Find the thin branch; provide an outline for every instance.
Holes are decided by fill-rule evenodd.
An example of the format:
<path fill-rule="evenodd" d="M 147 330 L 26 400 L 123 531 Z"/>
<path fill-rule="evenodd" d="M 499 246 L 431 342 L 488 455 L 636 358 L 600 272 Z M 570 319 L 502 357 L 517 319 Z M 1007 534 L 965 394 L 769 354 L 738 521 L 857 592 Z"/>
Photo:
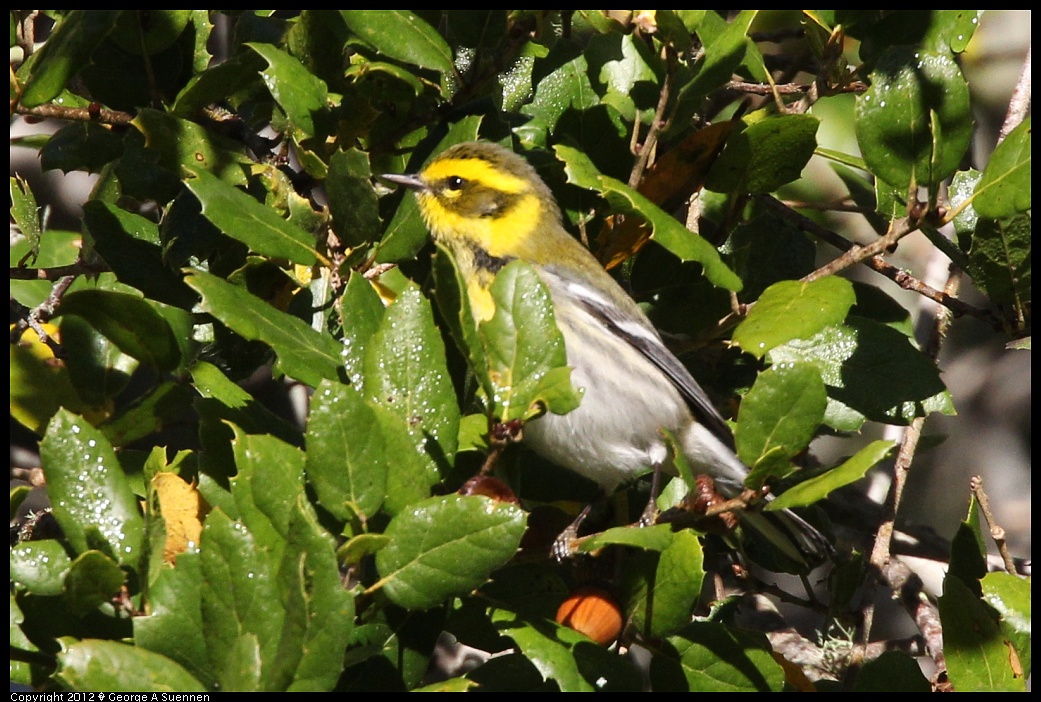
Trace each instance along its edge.
<path fill-rule="evenodd" d="M 1018 575 L 1018 570 L 1008 549 L 1005 537 L 1007 532 L 998 524 L 990 508 L 989 498 L 983 488 L 983 476 L 974 476 L 970 482 L 970 487 L 979 505 L 989 529 L 991 536 L 997 546 L 1006 570 L 1009 574 Z"/>
<path fill-rule="evenodd" d="M 926 650 L 939 671 L 946 671 L 942 633 L 942 627 L 937 606 L 925 593 L 922 581 L 904 562 L 898 559 L 893 559 L 886 571 L 886 579 L 891 589 L 898 594 L 899 600 L 915 622 L 922 636 Z"/>
<path fill-rule="evenodd" d="M 949 309 L 958 316 L 969 315 L 984 321 L 996 329 L 1001 329 L 1001 323 L 990 311 L 972 306 L 942 291 L 937 290 L 903 270 L 887 262 L 881 254 L 903 237 L 914 231 L 915 227 L 903 219 L 888 234 L 866 246 L 856 245 L 823 226 L 788 207 L 772 197 L 762 196 L 759 201 L 781 216 L 802 229 L 845 253 L 803 279 L 809 281 L 832 275 L 850 266 L 861 263 L 891 280 L 902 288 L 920 294 Z"/>
<path fill-rule="evenodd" d="M 646 137 L 639 149 L 638 157 L 629 177 L 629 186 L 636 189 L 641 181 L 657 142 L 657 137 L 665 123 L 664 115 L 669 103 L 672 80 L 672 71 L 674 64 L 672 50 L 667 48 L 668 54 L 668 67 L 661 88 L 655 114 Z"/>
<path fill-rule="evenodd" d="M 897 512 L 902 502 L 902 496 L 921 435 L 925 417 L 916 417 L 904 432 L 894 465 L 892 483 L 883 506 L 883 515 L 869 559 L 870 572 L 877 574 L 869 579 L 869 590 L 878 589 L 880 577 L 889 577 L 889 570 L 892 565 L 891 545 Z M 951 311 L 947 307 L 937 306 L 930 334 L 922 351 L 935 361 L 952 319 Z M 874 599 L 869 592 L 865 599 L 867 603 L 862 611 L 863 621 L 859 638 L 851 655 L 855 666 L 863 661 L 865 647 L 870 638 L 875 608 Z M 960 276 L 956 268 L 951 266 L 944 292 L 952 296 L 957 290 L 960 283 Z"/>
<path fill-rule="evenodd" d="M 73 264 L 48 268 L 10 267 L 9 272 L 9 278 L 13 280 L 46 280 L 55 281 L 67 276 L 84 275 L 92 275 L 108 271 L 106 266 L 90 265 L 82 262 L 78 262 Z"/>
<path fill-rule="evenodd" d="M 135 117 L 131 114 L 100 107 L 97 103 L 93 103 L 87 108 L 64 107 L 52 104 L 45 104 L 34 107 L 28 107 L 18 104 L 13 107 L 13 113 L 33 117 L 92 122 L 117 126 L 128 126 Z"/>
<path fill-rule="evenodd" d="M 794 209 L 803 209 L 832 212 L 843 212 L 847 213 L 864 214 L 872 211 L 867 208 L 861 207 L 847 197 L 824 203 L 808 201 L 782 200 L 783 204 L 788 207 Z"/>
<path fill-rule="evenodd" d="M 784 95 L 804 95 L 814 90 L 814 84 L 789 83 L 773 86 L 768 83 L 753 83 L 741 81 L 730 81 L 723 88 L 737 92 L 761 95 L 779 94 Z M 861 93 L 867 91 L 868 85 L 861 81 L 853 81 L 845 84 L 827 86 L 827 90 L 820 91 L 822 95 L 829 95 L 843 93 Z"/>
<path fill-rule="evenodd" d="M 78 276 L 69 275 L 61 278 L 55 283 L 47 299 L 35 308 L 27 312 L 13 327 L 11 331 L 11 343 L 17 343 L 27 328 L 32 328 L 37 334 L 42 342 L 51 345 L 52 341 L 42 325 L 52 317 L 65 293 Z"/>

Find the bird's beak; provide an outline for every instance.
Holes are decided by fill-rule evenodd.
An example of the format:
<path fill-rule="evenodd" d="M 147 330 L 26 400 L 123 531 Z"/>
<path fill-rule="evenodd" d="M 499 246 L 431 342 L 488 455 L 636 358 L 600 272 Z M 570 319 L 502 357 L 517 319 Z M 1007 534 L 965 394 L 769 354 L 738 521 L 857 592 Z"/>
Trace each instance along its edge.
<path fill-rule="evenodd" d="M 426 185 L 417 175 L 397 174 L 382 174 L 380 177 L 385 180 L 401 185 L 413 190 L 420 191 L 428 189 Z"/>

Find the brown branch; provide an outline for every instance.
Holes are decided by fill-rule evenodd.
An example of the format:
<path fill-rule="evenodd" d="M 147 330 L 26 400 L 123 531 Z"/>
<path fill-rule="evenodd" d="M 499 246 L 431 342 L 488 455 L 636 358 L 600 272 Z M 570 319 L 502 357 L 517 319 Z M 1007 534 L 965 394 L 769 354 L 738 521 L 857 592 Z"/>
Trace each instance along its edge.
<path fill-rule="evenodd" d="M 858 666 L 863 663 L 865 648 L 870 637 L 875 609 L 875 599 L 871 593 L 880 586 L 879 577 L 890 578 L 892 564 L 891 545 L 897 512 L 902 501 L 902 496 L 925 421 L 925 417 L 916 417 L 904 432 L 893 468 L 893 480 L 883 505 L 882 519 L 869 558 L 870 573 L 875 573 L 869 578 L 868 591 L 865 597 L 867 603 L 862 611 L 863 621 L 859 637 L 851 656 L 854 666 Z M 943 306 L 938 306 L 935 313 L 933 324 L 923 350 L 935 362 L 943 340 L 946 336 L 952 319 L 951 310 Z M 960 277 L 956 268 L 951 266 L 944 292 L 950 295 L 956 292 L 960 283 Z M 942 656 L 942 645 L 933 656 Z"/>
<path fill-rule="evenodd" d="M 906 219 L 900 221 L 884 236 L 865 246 L 855 244 L 790 208 L 774 198 L 762 195 L 758 200 L 780 216 L 807 232 L 844 252 L 841 256 L 805 277 L 803 281 L 810 281 L 829 276 L 856 264 L 861 263 L 891 280 L 902 288 L 926 297 L 947 308 L 959 316 L 967 315 L 983 320 L 996 329 L 1001 329 L 1001 323 L 990 311 L 973 306 L 945 292 L 937 290 L 903 270 L 887 262 L 882 254 L 904 236 L 916 230 Z"/>
<path fill-rule="evenodd" d="M 723 87 L 732 91 L 766 96 L 774 94 L 789 95 L 803 95 L 811 92 L 814 88 L 814 84 L 789 83 L 772 86 L 768 83 L 753 83 L 741 81 L 730 81 Z M 827 95 L 843 93 L 861 93 L 867 91 L 868 85 L 861 81 L 853 81 L 845 84 L 827 86 L 827 90 L 820 90 L 820 95 Z"/>
<path fill-rule="evenodd" d="M 901 560 L 893 559 L 886 571 L 886 580 L 894 592 L 898 594 L 898 599 L 914 620 L 922 636 L 926 651 L 937 667 L 937 671 L 946 671 L 941 624 L 937 607 L 925 592 L 922 580 Z"/>
<path fill-rule="evenodd" d="M 27 312 L 18 322 L 13 325 L 11 332 L 11 343 L 17 343 L 27 328 L 32 328 L 37 334 L 42 342 L 51 345 L 52 341 L 42 325 L 53 316 L 62 298 L 77 277 L 73 275 L 67 275 L 59 279 L 54 285 L 47 299 L 35 308 Z"/>
<path fill-rule="evenodd" d="M 20 104 L 13 105 L 13 113 L 31 117 L 60 119 L 64 120 L 92 122 L 117 126 L 128 126 L 135 117 L 131 114 L 100 107 L 97 103 L 93 103 L 87 108 L 67 107 L 50 104 L 46 104 L 33 107 L 26 107 Z"/>
<path fill-rule="evenodd" d="M 108 271 L 109 269 L 102 265 L 91 265 L 81 262 L 68 265 L 46 268 L 10 267 L 9 272 L 9 278 L 13 280 L 45 280 L 56 281 L 66 276 L 85 275 L 92 275 Z"/>
<path fill-rule="evenodd" d="M 1009 574 L 1017 575 L 1018 571 L 1008 548 L 1005 537 L 1007 532 L 998 524 L 990 508 L 989 498 L 983 488 L 983 476 L 974 476 L 970 482 L 970 487 L 979 505 L 989 529 L 992 538 L 997 546 L 1006 570 Z"/>
<path fill-rule="evenodd" d="M 645 140 L 639 148 L 638 156 L 630 175 L 628 185 L 634 189 L 638 188 L 655 147 L 658 135 L 665 124 L 664 114 L 669 102 L 672 80 L 672 72 L 675 63 L 673 54 L 671 49 L 667 48 L 668 56 L 668 68 L 662 84 L 654 117 Z M 634 136 L 638 131 L 639 119 L 634 126 Z"/>

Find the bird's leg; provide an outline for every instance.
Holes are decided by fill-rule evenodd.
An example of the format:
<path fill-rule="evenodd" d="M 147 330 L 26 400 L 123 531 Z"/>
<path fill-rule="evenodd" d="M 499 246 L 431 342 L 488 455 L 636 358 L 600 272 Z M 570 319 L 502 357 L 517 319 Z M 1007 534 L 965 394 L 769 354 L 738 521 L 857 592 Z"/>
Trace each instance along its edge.
<path fill-rule="evenodd" d="M 592 502 L 581 511 L 571 524 L 567 527 L 557 536 L 552 545 L 551 550 L 553 555 L 558 562 L 570 559 L 574 555 L 577 545 L 579 528 L 590 513 L 592 508 Z"/>
<path fill-rule="evenodd" d="M 652 481 L 649 499 L 642 513 L 638 523 L 640 527 L 646 527 L 655 524 L 659 513 L 656 502 L 659 495 L 662 465 L 659 461 L 653 465 Z"/>

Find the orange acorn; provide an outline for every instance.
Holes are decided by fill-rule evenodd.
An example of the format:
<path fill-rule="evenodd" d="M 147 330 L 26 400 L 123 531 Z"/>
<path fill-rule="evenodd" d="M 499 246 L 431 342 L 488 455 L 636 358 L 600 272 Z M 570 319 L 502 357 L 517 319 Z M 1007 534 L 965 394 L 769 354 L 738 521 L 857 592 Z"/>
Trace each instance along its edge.
<path fill-rule="evenodd" d="M 615 641 L 621 632 L 623 625 L 621 609 L 612 596 L 603 589 L 591 586 L 584 586 L 574 591 L 557 609 L 556 622 L 580 632 L 601 645 L 607 646 Z"/>

